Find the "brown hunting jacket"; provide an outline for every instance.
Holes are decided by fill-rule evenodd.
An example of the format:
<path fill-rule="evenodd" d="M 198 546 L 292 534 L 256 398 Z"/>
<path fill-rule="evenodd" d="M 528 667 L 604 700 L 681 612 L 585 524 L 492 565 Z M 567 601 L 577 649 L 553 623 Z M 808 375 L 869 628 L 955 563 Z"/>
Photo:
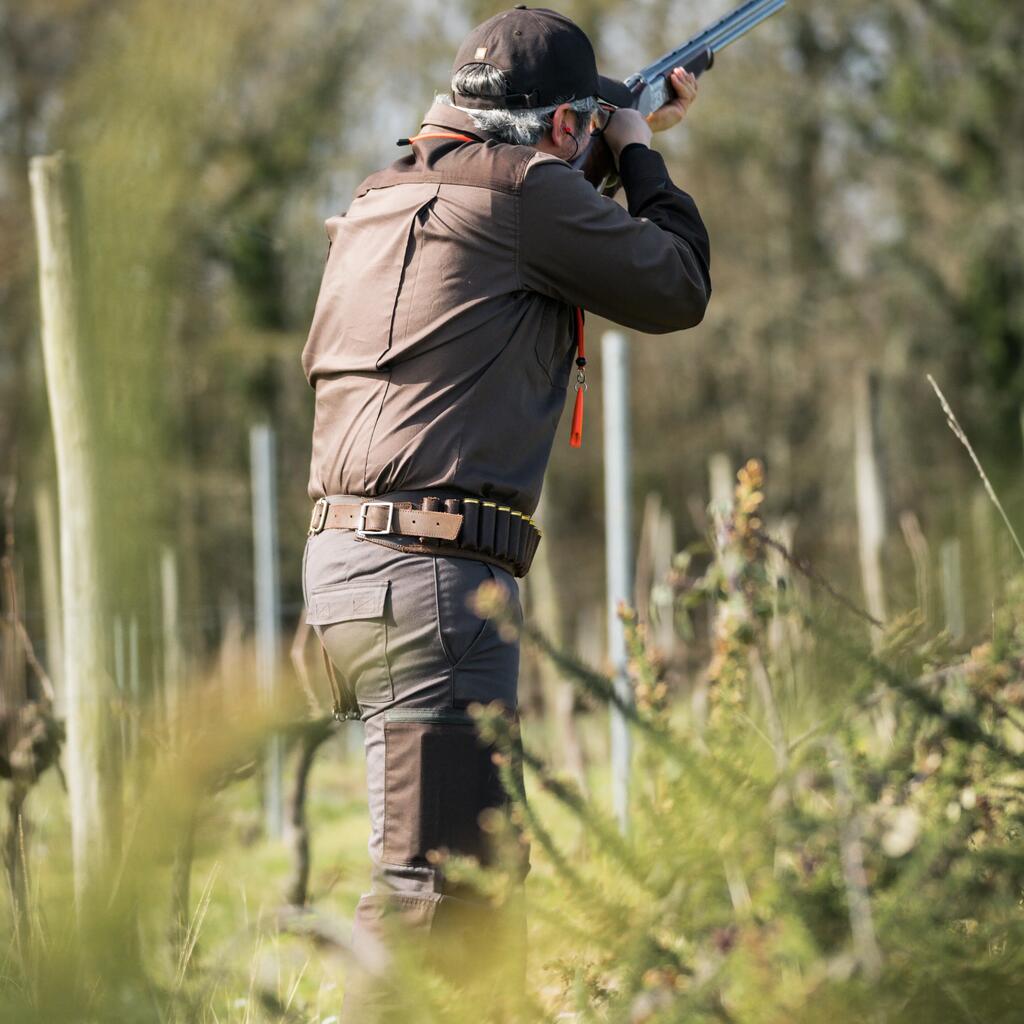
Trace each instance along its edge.
<path fill-rule="evenodd" d="M 328 257 L 302 362 L 316 399 L 309 495 L 342 494 L 372 496 L 399 490 L 448 489 L 497 500 L 529 514 L 534 511 L 573 368 L 575 306 L 644 333 L 666 333 L 699 324 L 710 297 L 709 239 L 693 200 L 671 183 L 661 155 L 637 143 L 622 151 L 619 168 L 629 209 L 599 195 L 582 174 L 557 157 L 495 140 L 458 109 L 439 103 L 428 111 L 421 131 L 456 131 L 480 140 L 424 139 L 413 144 L 411 153 L 363 181 L 346 213 L 327 220 Z"/>

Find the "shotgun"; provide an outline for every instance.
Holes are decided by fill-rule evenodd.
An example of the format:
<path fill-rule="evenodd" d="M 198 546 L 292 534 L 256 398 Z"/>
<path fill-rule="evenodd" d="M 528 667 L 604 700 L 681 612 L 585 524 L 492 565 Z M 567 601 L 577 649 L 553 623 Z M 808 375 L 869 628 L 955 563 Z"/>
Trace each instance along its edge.
<path fill-rule="evenodd" d="M 787 0 L 750 0 L 732 12 L 626 79 L 624 83 L 631 95 L 631 106 L 646 116 L 675 96 L 666 78 L 678 65 L 698 77 L 712 67 L 716 54 L 785 6 Z M 604 195 L 613 196 L 619 185 L 611 152 L 602 137 L 602 127 L 598 126 L 592 131 L 587 144 L 570 164 L 575 168 L 582 170 L 586 178 Z M 602 101 L 601 106 L 606 115 L 617 107 Z"/>

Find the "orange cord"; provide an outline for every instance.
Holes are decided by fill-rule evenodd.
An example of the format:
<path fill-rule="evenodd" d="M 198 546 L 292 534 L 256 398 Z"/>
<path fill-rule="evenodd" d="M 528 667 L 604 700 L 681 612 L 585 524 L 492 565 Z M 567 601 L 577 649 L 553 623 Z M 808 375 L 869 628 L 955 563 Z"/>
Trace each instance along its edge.
<path fill-rule="evenodd" d="M 409 138 L 407 141 L 411 144 L 421 139 L 442 138 L 448 138 L 455 139 L 466 142 L 472 142 L 479 141 L 469 136 L 459 133 L 439 132 L 433 133 L 423 133 Z M 403 142 L 407 140 L 401 140 Z"/>
<path fill-rule="evenodd" d="M 576 325 L 577 356 L 576 395 L 572 419 L 570 435 L 570 447 L 581 448 L 582 442 L 584 395 L 586 388 L 586 366 L 583 310 L 579 307 L 575 307 Z"/>

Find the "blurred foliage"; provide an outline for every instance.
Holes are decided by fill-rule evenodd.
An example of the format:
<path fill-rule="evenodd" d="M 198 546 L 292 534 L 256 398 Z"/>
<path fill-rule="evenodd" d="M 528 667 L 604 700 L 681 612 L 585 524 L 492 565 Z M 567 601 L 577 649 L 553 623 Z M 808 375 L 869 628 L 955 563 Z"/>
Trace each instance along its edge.
<path fill-rule="evenodd" d="M 901 1021 L 1013 1021 L 1020 1015 L 1023 862 L 1020 851 L 1024 772 L 1024 582 L 1019 574 L 989 638 L 961 659 L 912 619 L 892 624 L 877 655 L 859 637 L 863 632 L 787 594 L 780 603 L 755 515 L 762 501 L 760 465 L 752 463 L 740 475 L 733 514 L 721 517 L 715 556 L 706 574 L 688 584 L 678 599 L 711 602 L 717 609 L 716 648 L 703 680 L 709 694 L 704 715 L 644 699 L 659 658 L 633 624 L 631 674 L 638 689 L 636 710 L 629 713 L 638 747 L 629 836 L 621 839 L 607 814 L 527 748 L 524 757 L 533 784 L 576 820 L 583 843 L 554 835 L 549 817 L 521 803 L 522 818 L 545 864 L 531 890 L 535 945 L 549 957 L 537 997 L 547 1010 L 533 1019 L 640 1022 Z M 798 616 L 804 625 L 798 658 L 818 667 L 834 658 L 831 673 L 817 675 L 812 705 L 786 706 L 784 677 L 793 655 L 771 638 L 775 615 Z M 502 715 L 481 708 L 481 728 L 512 757 L 518 740 Z M 570 669 L 591 695 L 598 691 L 586 668 Z M 535 628 L 526 628 L 525 641 L 547 645 Z M 500 595 L 490 596 L 490 612 L 502 616 Z"/>
<path fill-rule="evenodd" d="M 791 0 L 786 11 L 719 58 L 684 129 L 657 138 L 677 182 L 695 196 L 712 234 L 714 295 L 706 323 L 686 336 L 638 339 L 633 351 L 636 497 L 657 490 L 678 524 L 670 613 L 682 642 L 675 662 L 655 645 L 642 609 L 627 614 L 637 702 L 627 710 L 639 742 L 634 832 L 620 841 L 607 813 L 546 766 L 544 722 L 525 751 L 533 800 L 520 812 L 536 846 L 529 1014 L 615 1021 L 1013 1021 L 1020 998 L 1020 801 L 1024 592 L 971 473 L 923 379 L 933 372 L 959 412 L 1013 519 L 1020 521 L 1024 231 L 1024 20 L 1020 4 L 978 0 Z M 66 148 L 79 166 L 92 416 L 99 439 L 112 628 L 134 620 L 143 693 L 160 693 L 159 548 L 178 552 L 185 667 L 215 693 L 232 674 L 206 674 L 215 655 L 226 666 L 252 627 L 248 427 L 267 419 L 277 428 L 285 621 L 298 619 L 312 397 L 298 364 L 326 250 L 323 220 L 344 208 L 364 175 L 389 161 L 446 80 L 458 39 L 496 5 L 180 0 L 0 0 L 0 483 L 13 496 L 6 637 L 22 622 L 46 665 L 32 491 L 52 486 L 53 462 L 43 387 L 27 167 L 30 156 Z M 25 834 L 9 832 L 4 853 L 25 845 L 30 921 L 17 919 L 2 953 L 0 1020 L 329 1020 L 336 1012 L 344 944 L 314 917 L 297 938 L 276 912 L 284 855 L 258 836 L 252 794 L 224 781 L 250 769 L 267 725 L 247 701 L 207 704 L 200 685 L 188 704 L 201 731 L 178 747 L 135 706 L 112 708 L 122 728 L 141 727 L 140 762 L 127 767 L 125 843 L 77 926 L 71 921 L 64 799 L 52 777 L 28 798 Z M 836 593 L 857 592 L 851 380 L 864 365 L 880 371 L 883 470 L 891 532 L 884 560 L 896 616 L 874 652 L 840 606 L 764 541 L 784 518 Z M 557 442 L 546 492 L 545 530 L 561 608 L 582 627 L 601 589 L 601 442 L 595 430 L 581 452 Z M 607 72 L 625 76 L 730 6 L 707 0 L 574 0 L 562 7 L 590 32 Z M 359 889 L 364 823 L 351 767 L 329 761 L 331 794 L 318 797 L 328 858 L 313 895 L 351 909 Z M 906 510 L 919 516 L 928 542 L 963 539 L 968 637 L 936 635 L 936 579 L 916 576 L 894 525 Z M 602 764 L 604 707 L 617 699 L 606 677 L 533 632 L 526 639 L 575 681 L 587 745 Z M 197 884 L 186 936 L 170 927 L 169 886 L 196 808 Z M 707 508 L 707 455 L 759 458 L 745 470 L 735 512 Z M 434 978 L 409 991 L 423 1019 L 477 1020 Z M 219 878 L 248 879 L 228 896 Z"/>
<path fill-rule="evenodd" d="M 439 974 L 414 946 L 382 980 L 398 1000 L 395 1022 L 735 1022 L 1010 1022 L 1018 1019 L 1021 996 L 1024 782 L 1024 577 L 1017 573 L 988 637 L 961 656 L 912 616 L 892 624 L 873 653 L 861 622 L 833 602 L 781 584 L 756 519 L 764 498 L 762 466 L 752 461 L 740 472 L 733 512 L 721 511 L 705 572 L 676 581 L 677 603 L 709 606 L 717 644 L 701 678 L 704 702 L 664 700 L 658 651 L 627 608 L 634 702 L 622 706 L 610 679 L 557 647 L 533 623 L 523 626 L 522 641 L 551 657 L 584 698 L 602 710 L 615 703 L 627 714 L 636 746 L 629 833 L 622 835 L 603 799 L 586 796 L 538 753 L 534 725 L 520 732 L 498 708 L 474 707 L 482 735 L 492 743 L 514 804 L 511 822 L 496 814 L 484 822 L 503 854 L 489 870 L 439 850 L 448 876 L 512 916 L 518 836 L 530 840 L 533 866 L 528 880 L 529 966 L 523 985 L 490 924 L 448 953 L 461 972 Z M 302 909 L 283 907 L 284 851 L 258 838 L 250 774 L 269 729 L 298 717 L 297 699 L 264 710 L 244 674 L 197 679 L 187 695 L 189 712 L 170 731 L 164 709 L 151 707 L 137 721 L 149 753 L 126 771 L 124 846 L 71 916 L 61 816 L 44 818 L 32 831 L 31 912 L 0 952 L 0 1020 L 23 1024 L 79 1021 L 336 1022 L 350 949 L 335 911 L 351 912 L 362 879 L 366 821 L 354 764 L 327 759 L 314 792 L 317 812 L 312 902 Z M 185 837 L 195 835 L 195 882 L 182 928 L 173 926 L 170 898 Z M 518 628 L 500 587 L 483 587 L 476 602 L 508 631 Z M 794 702 L 789 676 L 798 663 L 815 684 Z M 796 635 L 774 627 L 798 621 Z M 39 793 L 59 808 L 59 793 Z"/>

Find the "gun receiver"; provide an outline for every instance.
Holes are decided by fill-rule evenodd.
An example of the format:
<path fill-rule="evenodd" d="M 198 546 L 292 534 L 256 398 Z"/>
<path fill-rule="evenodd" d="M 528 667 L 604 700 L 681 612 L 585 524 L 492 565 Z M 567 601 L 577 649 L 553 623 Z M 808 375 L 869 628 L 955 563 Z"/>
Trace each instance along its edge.
<path fill-rule="evenodd" d="M 784 7 L 787 0 L 749 0 L 734 11 L 715 22 L 678 47 L 670 51 L 625 80 L 632 96 L 632 106 L 646 117 L 671 99 L 668 77 L 673 69 L 680 66 L 698 77 L 713 65 L 716 54 Z M 589 142 L 571 163 L 573 167 L 582 170 L 589 181 L 605 195 L 613 195 L 619 186 L 611 153 L 598 128 L 591 135 Z"/>

